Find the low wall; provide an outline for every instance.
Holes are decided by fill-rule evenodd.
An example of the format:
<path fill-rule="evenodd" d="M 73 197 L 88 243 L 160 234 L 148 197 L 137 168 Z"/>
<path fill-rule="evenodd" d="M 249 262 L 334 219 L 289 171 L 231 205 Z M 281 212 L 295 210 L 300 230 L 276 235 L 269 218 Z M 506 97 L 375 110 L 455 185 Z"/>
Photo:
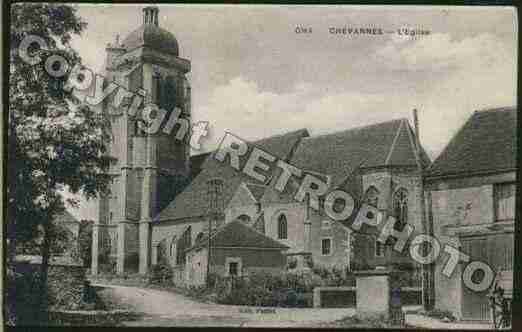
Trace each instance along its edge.
<path fill-rule="evenodd" d="M 313 294 L 313 306 L 316 307 L 334 308 L 347 307 L 356 307 L 356 287 L 315 287 Z"/>
<path fill-rule="evenodd" d="M 101 310 L 83 311 L 69 311 L 63 310 L 59 311 L 49 311 L 49 320 L 53 326 L 117 326 L 120 321 L 131 321 L 139 318 L 140 314 L 125 310 L 119 310 L 105 311 Z"/>
<path fill-rule="evenodd" d="M 48 272 L 48 276 L 49 306 L 53 308 L 76 309 L 81 307 L 83 303 L 83 299 L 84 289 L 86 281 L 85 268 L 80 265 L 60 265 L 55 264 L 49 265 Z M 15 265 L 15 272 L 35 280 L 39 279 L 41 265 L 27 262 L 17 262 Z M 25 296 L 31 296 L 29 293 Z"/>
<path fill-rule="evenodd" d="M 345 307 L 356 307 L 356 287 L 315 287 L 313 298 L 314 307 L 334 308 Z M 401 304 L 405 306 L 422 305 L 422 293 L 420 288 L 416 287 L 403 287 L 401 290 Z"/>

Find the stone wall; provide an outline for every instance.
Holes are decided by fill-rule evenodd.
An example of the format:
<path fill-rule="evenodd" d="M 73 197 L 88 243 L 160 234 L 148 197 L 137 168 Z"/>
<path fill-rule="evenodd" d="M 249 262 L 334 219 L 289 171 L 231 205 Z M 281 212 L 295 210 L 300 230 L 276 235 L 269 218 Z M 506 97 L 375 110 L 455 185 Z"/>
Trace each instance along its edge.
<path fill-rule="evenodd" d="M 506 173 L 479 177 L 460 178 L 437 180 L 431 180 L 426 189 L 431 195 L 431 210 L 429 214 L 432 219 L 435 237 L 439 240 L 442 248 L 446 244 L 460 249 L 459 237 L 448 230 L 449 225 L 453 227 L 490 224 L 494 222 L 494 205 L 493 184 L 498 183 L 515 181 L 515 172 Z M 458 264 L 450 277 L 443 275 L 442 271 L 449 256 L 448 254 L 443 253 L 436 262 L 434 274 L 435 290 L 435 305 L 438 309 L 451 311 L 458 319 L 462 318 L 462 286 L 461 279 L 462 271 L 465 265 Z"/>
<path fill-rule="evenodd" d="M 187 227 L 191 226 L 191 239 L 193 244 L 196 238 L 200 232 L 207 232 L 208 224 L 204 217 L 195 217 L 173 222 L 163 222 L 156 224 L 152 227 L 151 246 L 152 253 L 151 254 L 151 264 L 157 264 L 158 258 L 158 246 L 164 239 L 166 249 L 167 259 L 171 266 L 175 266 L 176 262 L 176 249 L 174 246 L 173 249 L 172 256 L 170 250 L 173 238 L 179 239 Z"/>
<path fill-rule="evenodd" d="M 85 274 L 85 267 L 78 265 L 49 265 L 48 274 L 49 307 L 52 309 L 60 309 L 75 310 L 81 308 L 84 303 L 83 300 L 84 288 L 86 279 Z M 39 280 L 41 265 L 32 263 L 18 262 L 15 267 L 15 272 L 34 280 Z M 23 294 L 24 298 L 34 296 L 34 294 Z"/>

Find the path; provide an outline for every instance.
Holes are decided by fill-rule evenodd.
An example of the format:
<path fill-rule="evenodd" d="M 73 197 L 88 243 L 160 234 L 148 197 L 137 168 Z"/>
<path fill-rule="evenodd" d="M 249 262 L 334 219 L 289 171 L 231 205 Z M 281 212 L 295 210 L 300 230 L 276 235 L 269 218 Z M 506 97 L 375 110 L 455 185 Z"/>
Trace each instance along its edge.
<path fill-rule="evenodd" d="M 117 302 L 124 304 L 136 311 L 144 314 L 143 320 L 123 323 L 127 326 L 223 326 L 246 327 L 316 327 L 324 323 L 331 322 L 354 314 L 355 310 L 351 308 L 280 308 L 239 306 L 199 303 L 180 294 L 168 291 L 134 287 L 93 284 L 105 288 L 100 295 L 110 297 Z"/>
<path fill-rule="evenodd" d="M 144 314 L 142 320 L 125 322 L 125 326 L 160 326 L 207 327 L 211 326 L 224 327 L 326 327 L 332 322 L 355 314 L 355 308 L 286 308 L 242 306 L 201 303 L 174 292 L 163 290 L 125 286 L 93 284 L 104 288 L 99 295 L 107 297 L 116 302 L 127 306 L 136 312 Z M 452 323 L 445 323 L 433 318 L 414 314 L 407 314 L 405 318 L 408 325 L 424 329 L 491 329 L 491 325 L 487 324 Z M 419 309 L 418 305 L 404 308 L 406 310 Z"/>

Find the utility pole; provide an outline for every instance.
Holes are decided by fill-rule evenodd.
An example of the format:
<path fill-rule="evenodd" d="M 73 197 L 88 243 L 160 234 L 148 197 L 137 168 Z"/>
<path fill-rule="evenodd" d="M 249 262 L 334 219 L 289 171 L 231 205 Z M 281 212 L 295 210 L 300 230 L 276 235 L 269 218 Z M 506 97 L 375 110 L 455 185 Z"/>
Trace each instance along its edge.
<path fill-rule="evenodd" d="M 421 155 L 420 134 L 417 109 L 413 109 L 415 137 L 415 147 L 417 158 L 419 177 L 419 195 L 421 218 L 421 225 L 422 233 L 430 235 L 431 231 L 431 227 L 427 227 L 426 211 L 424 189 L 424 171 L 422 163 Z M 432 304 L 431 287 L 431 267 L 421 263 L 422 279 L 421 278 L 422 291 L 422 299 L 423 309 L 427 311 L 431 309 Z M 424 255 L 426 255 L 428 249 L 425 244 L 422 249 Z"/>
<path fill-rule="evenodd" d="M 207 250 L 206 282 L 207 287 L 211 286 L 210 285 L 210 269 L 212 248 L 211 244 L 212 228 L 212 222 L 215 221 L 216 225 L 218 219 L 222 214 L 223 206 L 222 202 L 223 180 L 219 178 L 215 178 L 207 181 L 207 188 L 208 210 L 208 227 Z"/>

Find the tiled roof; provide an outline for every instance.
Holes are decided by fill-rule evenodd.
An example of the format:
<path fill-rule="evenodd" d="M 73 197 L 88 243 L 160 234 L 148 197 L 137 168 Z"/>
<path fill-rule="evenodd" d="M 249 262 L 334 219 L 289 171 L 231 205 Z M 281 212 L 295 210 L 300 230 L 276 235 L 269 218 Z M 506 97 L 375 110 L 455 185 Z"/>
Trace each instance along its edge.
<path fill-rule="evenodd" d="M 428 170 L 427 176 L 431 177 L 472 174 L 508 170 L 514 170 L 516 166 L 516 142 L 517 110 L 514 106 L 513 107 L 476 111 L 453 138 Z"/>
<path fill-rule="evenodd" d="M 211 238 L 211 243 L 212 247 L 230 247 L 253 248 L 276 249 L 288 249 L 289 247 L 257 231 L 251 227 L 244 225 L 239 219 L 223 225 Z M 207 245 L 208 238 L 205 236 L 192 247 L 187 250 L 203 247 Z"/>
<path fill-rule="evenodd" d="M 207 180 L 214 178 L 220 178 L 224 181 L 222 194 L 224 206 L 226 207 L 239 185 L 243 182 L 249 182 L 257 184 L 261 184 L 254 179 L 243 173 L 234 169 L 225 161 L 223 163 L 214 159 L 213 153 L 203 163 L 202 170 L 184 190 L 164 209 L 156 216 L 155 220 L 159 221 L 166 220 L 174 220 L 201 216 L 205 215 L 208 206 L 207 191 Z M 287 159 L 291 154 L 300 140 L 308 135 L 307 129 L 301 129 L 287 134 L 274 136 L 250 143 L 248 147 L 256 146 L 272 154 L 281 159 Z M 249 152 L 240 158 L 240 168 L 241 170 L 249 156 Z"/>
<path fill-rule="evenodd" d="M 415 152 L 414 133 L 406 119 L 399 119 L 325 135 L 307 138 L 303 139 L 295 152 L 291 163 L 299 168 L 324 174 L 331 176 L 332 186 L 338 186 L 356 169 L 360 167 L 391 166 L 417 166 Z M 424 150 L 421 154 L 422 164 L 426 167 L 430 162 Z"/>

